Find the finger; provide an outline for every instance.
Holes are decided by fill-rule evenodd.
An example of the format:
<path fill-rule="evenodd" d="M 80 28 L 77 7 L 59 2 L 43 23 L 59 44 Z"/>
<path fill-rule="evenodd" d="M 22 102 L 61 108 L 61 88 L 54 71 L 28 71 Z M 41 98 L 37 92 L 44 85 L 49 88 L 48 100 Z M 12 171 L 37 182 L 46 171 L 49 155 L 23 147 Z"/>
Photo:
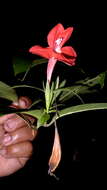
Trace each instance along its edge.
<path fill-rule="evenodd" d="M 31 143 L 27 141 L 25 142 L 24 142 L 8 146 L 6 146 L 2 149 L 0 151 L 0 155 L 6 158 L 23 158 L 21 157 L 25 158 L 29 158 L 31 156 L 33 148 Z"/>
<path fill-rule="evenodd" d="M 4 122 L 4 127 L 5 131 L 10 132 L 15 131 L 15 130 L 20 128 L 24 126 L 25 125 L 26 125 L 25 121 L 19 116 L 15 114 L 13 116 L 8 119 Z"/>
<path fill-rule="evenodd" d="M 10 107 L 16 108 L 17 109 L 21 108 L 24 109 L 29 108 L 32 102 L 31 101 L 28 97 L 23 97 L 23 96 L 19 98 L 18 102 L 13 102 Z"/>
<path fill-rule="evenodd" d="M 2 125 L 0 125 L 0 139 L 4 134 L 4 130 Z"/>
<path fill-rule="evenodd" d="M 19 100 L 19 107 L 23 109 L 29 108 L 32 103 L 30 99 L 27 97 L 20 97 Z"/>
<path fill-rule="evenodd" d="M 16 159 L 18 158 L 13 158 L 9 159 L 5 158 L 2 156 L 0 156 L 0 166 L 4 166 L 2 167 L 0 167 L 0 177 L 8 176 L 8 175 L 12 174 L 20 169 L 25 165 L 29 158 L 20 158 Z"/>
<path fill-rule="evenodd" d="M 3 141 L 2 139 L 2 143 L 5 147 L 6 146 L 22 142 L 26 141 L 30 141 L 34 140 L 35 136 L 36 138 L 37 132 L 37 131 L 32 129 L 28 127 L 25 127 L 21 128 L 13 132 L 5 134 L 4 137 Z"/>
<path fill-rule="evenodd" d="M 26 109 L 27 108 L 31 105 L 31 100 L 29 98 L 25 97 L 20 97 L 18 101 L 19 102 L 13 102 L 11 105 L 11 107 L 18 108 Z M 13 118 L 15 114 L 7 114 L 5 115 L 0 117 L 0 124 L 2 124 L 7 120 L 13 116 Z"/>
<path fill-rule="evenodd" d="M 15 114 L 9 114 L 7 115 L 6 115 L 0 118 L 0 124 L 3 124 L 4 122 L 4 127 L 7 132 L 10 131 L 14 131 L 16 129 L 21 127 L 25 122 L 22 118 Z M 21 108 L 23 109 L 28 108 L 31 104 L 31 100 L 29 98 L 25 97 L 20 97 L 18 101 L 19 102 L 13 102 L 10 107 L 16 108 L 17 109 Z M 34 118 L 29 117 L 28 120 L 29 118 L 32 123 L 32 119 L 34 122 Z M 13 122 L 12 120 L 13 118 Z"/>
<path fill-rule="evenodd" d="M 2 146 L 1 145 L 1 144 L 3 140 L 5 131 L 4 130 L 2 125 L 0 125 L 0 150 Z"/>
<path fill-rule="evenodd" d="M 16 114 L 7 114 L 5 115 L 0 117 L 0 125 L 1 125 L 7 120 L 15 115 Z"/>

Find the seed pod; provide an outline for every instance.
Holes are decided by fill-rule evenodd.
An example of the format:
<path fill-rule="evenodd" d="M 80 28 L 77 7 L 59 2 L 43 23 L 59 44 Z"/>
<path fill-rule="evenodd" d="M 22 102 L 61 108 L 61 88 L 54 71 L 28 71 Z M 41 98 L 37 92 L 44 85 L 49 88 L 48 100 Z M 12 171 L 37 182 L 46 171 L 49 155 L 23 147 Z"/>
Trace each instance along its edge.
<path fill-rule="evenodd" d="M 55 127 L 55 134 L 53 147 L 51 155 L 49 162 L 49 169 L 48 173 L 51 175 L 55 175 L 53 173 L 58 166 L 61 159 L 61 148 L 59 135 L 58 130 L 56 125 Z"/>

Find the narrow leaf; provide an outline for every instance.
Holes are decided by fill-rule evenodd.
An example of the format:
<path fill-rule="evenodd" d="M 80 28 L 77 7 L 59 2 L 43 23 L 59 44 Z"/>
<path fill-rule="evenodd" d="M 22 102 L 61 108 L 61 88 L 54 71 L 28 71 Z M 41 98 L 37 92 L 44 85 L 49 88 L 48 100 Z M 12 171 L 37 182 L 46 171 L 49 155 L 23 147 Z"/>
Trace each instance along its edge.
<path fill-rule="evenodd" d="M 29 88 L 34 89 L 38 91 L 44 92 L 42 89 L 34 86 L 26 85 L 17 85 L 10 87 L 14 89 L 17 88 Z"/>
<path fill-rule="evenodd" d="M 73 114 L 82 112 L 87 111 L 99 110 L 103 110 L 103 109 L 107 110 L 107 103 L 88 103 L 90 104 L 86 104 L 78 105 L 66 108 L 59 111 L 58 110 L 58 114 L 57 114 L 52 118 L 51 122 L 46 125 L 46 127 L 47 127 L 53 124 L 55 121 L 56 120 L 62 117 Z"/>
<path fill-rule="evenodd" d="M 62 86 L 63 88 L 66 82 L 66 80 L 63 80 L 59 85 L 59 77 L 57 77 L 55 89 L 56 90 L 59 88 L 60 88 L 61 90 Z M 62 93 L 62 91 L 54 91 L 56 92 L 52 91 L 54 92 L 53 94 L 52 103 L 51 101 L 52 106 L 53 104 L 61 93 Z"/>
<path fill-rule="evenodd" d="M 64 109 L 59 111 L 58 114 L 59 112 L 59 117 L 57 117 L 57 120 L 60 116 L 61 117 L 72 114 L 86 111 L 99 110 L 103 109 L 107 109 L 107 103 L 91 103 L 89 104 L 85 104 L 74 106 L 67 108 Z"/>
<path fill-rule="evenodd" d="M 80 99 L 82 98 L 77 95 L 84 94 L 88 94 L 96 92 L 98 89 L 98 85 L 99 87 L 99 89 L 104 87 L 104 84 L 107 73 L 107 71 L 102 73 L 101 73 L 95 77 L 90 79 L 89 78 L 85 78 L 87 79 L 77 81 L 73 86 L 64 88 L 59 88 L 55 90 L 54 89 L 54 93 L 57 94 L 59 91 L 60 95 L 59 100 L 60 102 L 64 102 L 68 100 L 74 96 L 78 96 L 79 100 Z"/>
<path fill-rule="evenodd" d="M 46 83 L 45 94 L 45 98 L 46 106 L 47 114 L 49 112 L 50 102 L 50 86 L 48 82 Z"/>
<path fill-rule="evenodd" d="M 34 106 L 43 101 L 40 99 L 39 99 L 35 101 L 30 105 L 29 109 L 30 109 Z"/>

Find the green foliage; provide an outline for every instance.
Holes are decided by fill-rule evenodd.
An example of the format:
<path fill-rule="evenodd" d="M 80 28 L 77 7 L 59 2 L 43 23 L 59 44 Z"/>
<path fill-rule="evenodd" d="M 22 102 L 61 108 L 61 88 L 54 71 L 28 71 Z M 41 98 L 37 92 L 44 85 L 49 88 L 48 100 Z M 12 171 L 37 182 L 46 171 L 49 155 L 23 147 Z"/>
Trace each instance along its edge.
<path fill-rule="evenodd" d="M 104 71 L 103 73 L 101 73 L 95 77 L 90 79 L 88 78 L 84 80 L 77 81 L 74 85 L 70 86 L 71 87 L 61 88 L 59 87 L 58 89 L 54 90 L 54 92 L 55 94 L 59 92 L 60 96 L 59 98 L 59 102 L 63 103 L 68 100 L 72 98 L 74 96 L 75 96 L 79 99 L 80 99 L 81 102 L 84 103 L 81 97 L 79 96 L 83 94 L 88 94 L 92 93 L 97 92 L 97 90 L 102 88 L 104 87 L 104 83 L 106 74 Z"/>
<path fill-rule="evenodd" d="M 70 107 L 69 107 L 59 111 L 59 117 L 58 115 L 57 119 L 61 117 L 65 117 L 64 116 L 76 113 L 78 113 L 86 111 L 98 110 L 107 109 L 107 103 L 92 103 L 88 104 L 84 104 Z"/>
<path fill-rule="evenodd" d="M 50 89 L 50 85 L 48 81 L 47 80 L 46 87 L 44 90 L 45 92 L 45 96 L 46 108 L 46 112 L 49 113 L 49 110 L 51 106 L 51 102 L 53 97 L 53 92 L 54 84 L 53 82 L 51 87 Z"/>
<path fill-rule="evenodd" d="M 41 108 L 42 109 L 29 110 L 24 111 L 20 111 L 20 113 L 29 115 L 38 119 L 38 121 L 41 117 L 41 116 L 44 112 L 45 111 Z M 17 110 L 17 112 L 18 112 L 18 111 Z"/>
<path fill-rule="evenodd" d="M 37 129 L 42 126 L 44 126 L 49 119 L 50 119 L 50 115 L 48 113 L 47 114 L 45 110 L 41 109 L 39 110 L 30 110 L 23 112 L 25 111 L 19 112 L 22 114 L 26 114 L 31 116 L 37 118 L 37 124 L 36 129 Z"/>
<path fill-rule="evenodd" d="M 45 125 L 48 121 L 50 119 L 50 115 L 44 111 L 40 118 L 38 120 L 37 124 L 37 128 L 38 128 Z"/>
<path fill-rule="evenodd" d="M 80 95 L 90 93 L 92 93 L 103 88 L 104 86 L 105 79 L 106 75 L 106 72 L 104 72 L 91 79 L 89 78 L 84 79 L 86 80 L 82 80 L 75 82 L 75 84 L 69 87 L 65 87 L 66 82 L 65 80 L 60 82 L 59 77 L 57 77 L 56 81 L 51 83 L 51 86 L 47 81 L 46 86 L 44 84 L 44 89 L 41 89 L 33 86 L 25 85 L 19 85 L 11 87 L 8 85 L 0 81 L 0 97 L 3 98 L 7 99 L 14 102 L 18 100 L 18 97 L 15 90 L 17 88 L 30 88 L 35 90 L 33 92 L 38 91 L 42 92 L 42 99 L 36 99 L 35 95 L 35 100 L 32 104 L 28 110 L 7 110 L 7 109 L 0 113 L 1 115 L 9 113 L 14 113 L 18 114 L 23 118 L 21 114 L 29 115 L 33 117 L 37 118 L 37 124 L 36 128 L 38 128 L 41 126 L 50 126 L 55 120 L 65 116 L 68 115 L 81 112 L 94 110 L 107 109 L 107 103 L 99 103 L 85 104 Z M 74 96 L 76 96 L 80 100 L 82 104 L 73 106 L 71 107 L 67 107 L 64 109 L 61 107 L 65 101 L 66 101 L 72 98 Z M 37 109 L 33 109 L 31 108 L 35 106 L 40 103 L 41 103 L 41 106 Z M 43 102 L 44 98 L 45 100 L 44 104 Z M 57 108 L 58 106 L 61 106 L 57 109 Z"/>
<path fill-rule="evenodd" d="M 11 101 L 16 102 L 18 99 L 18 97 L 14 89 L 11 89 L 13 88 L 1 81 L 0 82 L 0 97 Z"/>
<path fill-rule="evenodd" d="M 89 103 L 91 104 L 86 104 L 78 105 L 70 107 L 68 107 L 64 109 L 58 111 L 58 114 L 55 114 L 51 121 L 49 121 L 51 122 L 47 124 L 44 126 L 49 126 L 53 124 L 55 120 L 56 120 L 62 117 L 66 117 L 65 116 L 73 114 L 87 111 L 100 110 L 107 110 L 107 103 Z"/>
<path fill-rule="evenodd" d="M 39 59 L 35 60 L 32 62 L 31 60 L 27 60 L 20 57 L 14 57 L 13 62 L 13 67 L 15 76 L 22 73 L 25 73 L 24 77 L 24 79 L 26 75 L 30 70 L 32 68 L 43 63 L 46 63 L 47 61 L 47 59 Z"/>
<path fill-rule="evenodd" d="M 40 88 L 38 88 L 34 86 L 28 85 L 16 85 L 11 87 L 12 89 L 23 88 L 30 88 L 35 90 L 38 91 L 45 92 Z"/>
<path fill-rule="evenodd" d="M 13 66 L 14 74 L 15 76 L 21 73 L 26 72 L 26 71 L 28 68 L 32 63 L 31 61 L 18 57 L 14 57 L 13 60 Z"/>

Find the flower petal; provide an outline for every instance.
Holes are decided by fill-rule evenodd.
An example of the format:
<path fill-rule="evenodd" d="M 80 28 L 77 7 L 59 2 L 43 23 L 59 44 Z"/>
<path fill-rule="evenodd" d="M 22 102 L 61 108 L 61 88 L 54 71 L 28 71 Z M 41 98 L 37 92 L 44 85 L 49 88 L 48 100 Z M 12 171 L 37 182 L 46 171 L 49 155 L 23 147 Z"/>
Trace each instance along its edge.
<path fill-rule="evenodd" d="M 29 51 L 30 53 L 35 54 L 41 56 L 45 58 L 48 58 L 48 60 L 51 56 L 52 52 L 51 48 L 47 47 L 48 48 L 44 48 L 40 46 L 35 45 L 37 46 L 34 46 L 29 49 Z"/>
<path fill-rule="evenodd" d="M 64 26 L 63 28 L 62 24 L 58 23 L 60 24 L 58 24 L 53 28 L 52 29 L 49 33 L 47 37 L 48 44 L 52 49 L 54 47 L 54 43 L 59 37 L 64 30 Z"/>
<path fill-rule="evenodd" d="M 71 66 L 76 64 L 75 63 L 75 62 L 77 55 L 75 51 L 72 47 L 68 46 L 65 46 L 67 47 L 63 47 L 62 50 L 61 48 L 62 52 L 61 54 L 57 54 L 57 60 L 61 61 Z"/>
<path fill-rule="evenodd" d="M 68 65 L 70 66 L 74 66 L 75 64 L 75 60 L 77 59 L 73 59 L 67 58 L 66 57 L 62 55 L 59 60 L 59 61 L 63 62 Z"/>
<path fill-rule="evenodd" d="M 74 49 L 70 46 L 66 46 L 61 49 L 62 53 L 63 54 L 67 56 L 76 57 L 77 57 L 77 55 Z"/>
<path fill-rule="evenodd" d="M 73 27 L 70 27 L 68 28 L 62 32 L 62 34 L 58 37 L 63 39 L 60 45 L 61 48 L 66 42 L 66 40 L 67 42 L 69 38 L 70 38 L 73 31 Z"/>

